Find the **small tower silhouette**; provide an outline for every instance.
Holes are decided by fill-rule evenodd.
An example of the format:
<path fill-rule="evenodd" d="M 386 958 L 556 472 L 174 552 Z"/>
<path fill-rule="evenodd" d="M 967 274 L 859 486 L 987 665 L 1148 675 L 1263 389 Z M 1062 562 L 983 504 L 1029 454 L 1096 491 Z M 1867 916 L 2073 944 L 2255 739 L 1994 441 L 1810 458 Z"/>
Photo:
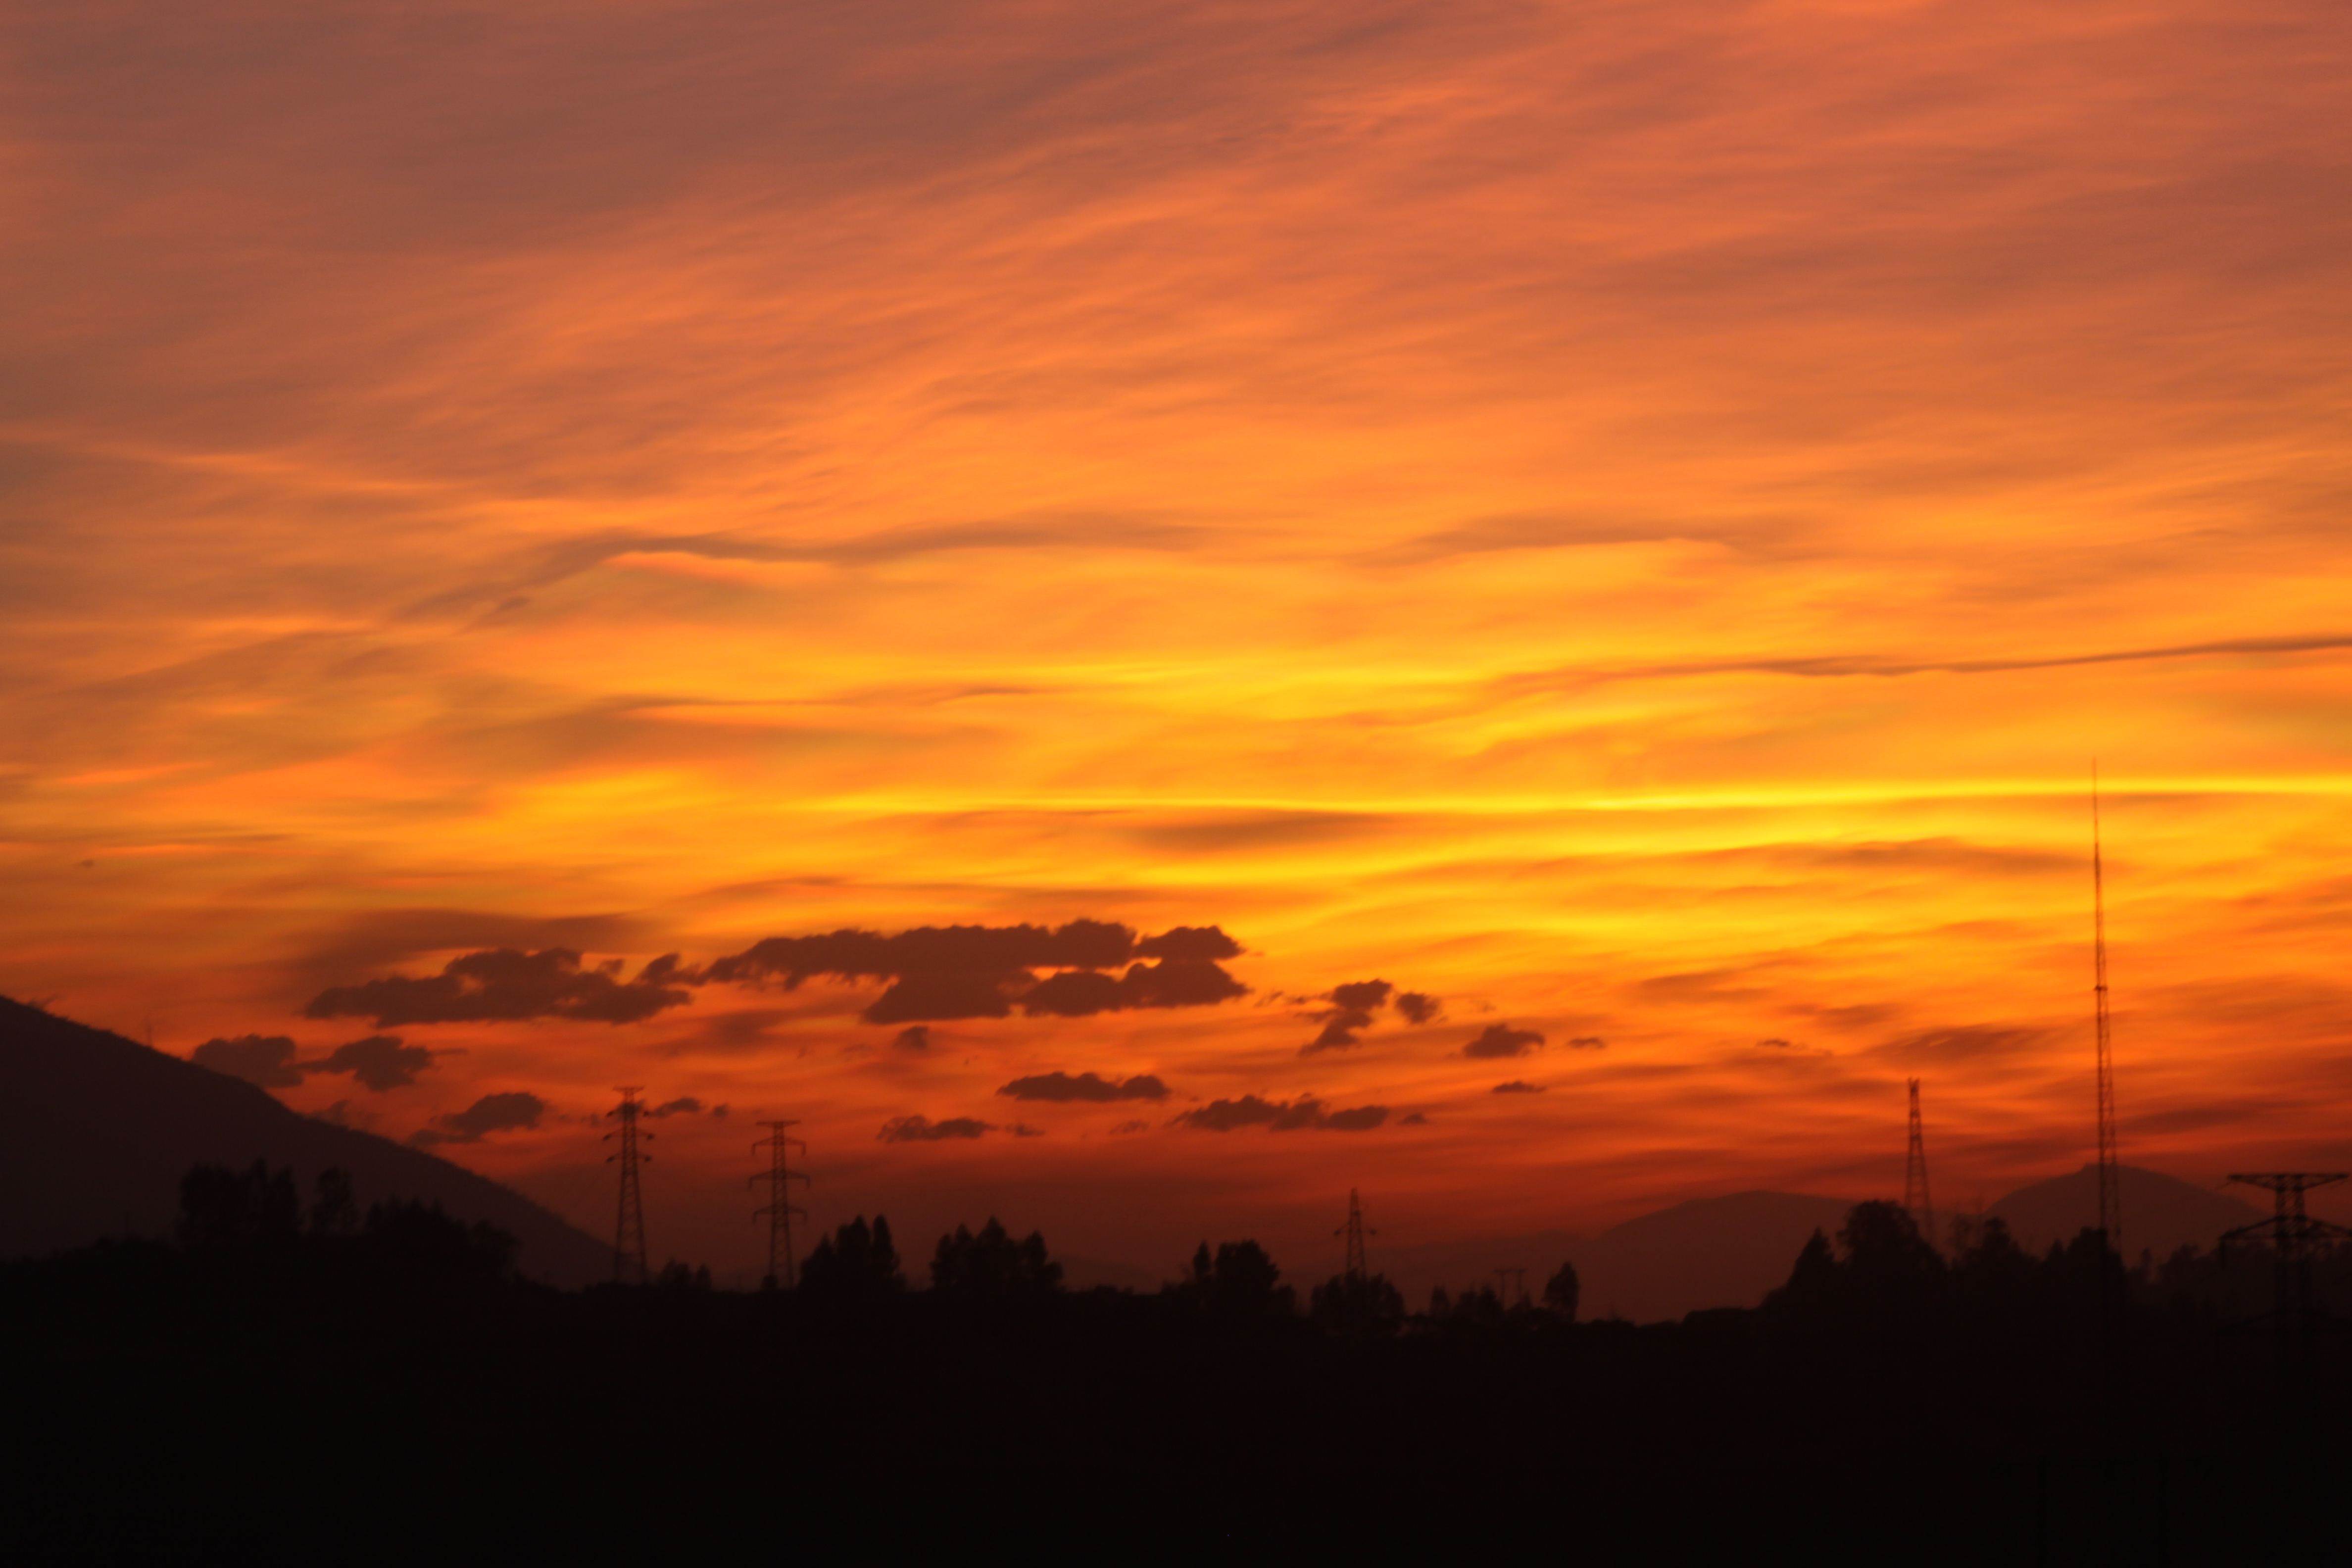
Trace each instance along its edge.
<path fill-rule="evenodd" d="M 767 1183 L 769 1202 L 755 1211 L 755 1217 L 767 1217 L 770 1226 L 768 1269 L 763 1284 L 765 1289 L 793 1288 L 796 1282 L 790 1220 L 795 1213 L 806 1218 L 806 1212 L 789 1202 L 790 1182 L 809 1182 L 807 1174 L 789 1169 L 789 1150 L 796 1146 L 805 1152 L 807 1144 L 785 1132 L 790 1126 L 798 1124 L 797 1119 L 761 1121 L 758 1124 L 769 1130 L 769 1136 L 754 1142 L 753 1149 L 768 1148 L 771 1155 L 769 1170 L 749 1179 L 753 1184 Z"/>
<path fill-rule="evenodd" d="M 1347 1238 L 1343 1278 L 1351 1284 L 1363 1280 L 1369 1274 L 1365 1244 L 1366 1234 L 1358 1191 L 1350 1188 L 1347 1220 L 1341 1233 Z"/>
<path fill-rule="evenodd" d="M 1937 1246 L 1935 1219 L 1929 1190 L 1920 1101 L 1921 1080 L 1916 1078 L 1908 1079 L 1908 1144 L 1904 1205 L 1931 1247 Z"/>
<path fill-rule="evenodd" d="M 614 1258 L 615 1283 L 646 1284 L 649 1279 L 639 1173 L 641 1136 L 650 1142 L 652 1133 L 640 1133 L 638 1124 L 641 1113 L 640 1086 L 617 1088 L 624 1099 L 613 1113 L 620 1122 L 617 1132 L 604 1134 L 606 1140 L 619 1139 L 619 1149 L 606 1163 L 618 1163 L 620 1178 Z"/>

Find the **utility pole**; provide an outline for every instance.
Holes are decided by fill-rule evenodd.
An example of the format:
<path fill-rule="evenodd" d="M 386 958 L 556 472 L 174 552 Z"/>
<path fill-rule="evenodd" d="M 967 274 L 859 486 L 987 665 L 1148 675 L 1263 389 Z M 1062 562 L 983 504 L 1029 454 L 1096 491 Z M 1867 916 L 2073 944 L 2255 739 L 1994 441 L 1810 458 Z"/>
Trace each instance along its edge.
<path fill-rule="evenodd" d="M 618 1163 L 620 1179 L 614 1256 L 615 1283 L 644 1285 L 649 1280 L 639 1173 L 641 1159 L 639 1139 L 651 1140 L 653 1133 L 640 1133 L 638 1124 L 642 1110 L 639 1086 L 618 1087 L 623 1101 L 614 1112 L 620 1123 L 617 1132 L 604 1135 L 607 1141 L 618 1137 L 619 1149 L 606 1163 Z"/>
<path fill-rule="evenodd" d="M 2312 1280 L 2312 1256 L 2332 1241 L 2352 1239 L 2352 1230 L 2311 1217 L 2306 1214 L 2305 1194 L 2310 1189 L 2347 1180 L 2347 1173 L 2232 1173 L 2227 1181 L 2263 1188 L 2273 1194 L 2273 1216 L 2225 1231 L 2220 1244 L 2224 1255 L 2232 1242 L 2267 1242 L 2273 1250 L 2274 1298 L 2272 1319 L 2281 1375 L 2291 1375 L 2300 1364 L 2316 1313 Z"/>
<path fill-rule="evenodd" d="M 769 1136 L 754 1142 L 753 1149 L 768 1148 L 771 1155 L 769 1170 L 750 1179 L 751 1184 L 767 1183 L 769 1204 L 756 1210 L 754 1216 L 769 1219 L 769 1259 L 763 1289 L 791 1289 L 797 1283 L 790 1220 L 793 1214 L 807 1215 L 789 1201 L 791 1181 L 809 1182 L 807 1174 L 789 1169 L 789 1150 L 797 1145 L 805 1154 L 806 1143 L 787 1134 L 788 1127 L 798 1124 L 798 1119 L 761 1121 L 758 1124 L 769 1130 Z"/>
<path fill-rule="evenodd" d="M 1929 1189 L 1920 1101 L 1921 1079 L 1908 1079 L 1908 1145 L 1904 1204 L 1929 1246 L 1939 1250 Z"/>

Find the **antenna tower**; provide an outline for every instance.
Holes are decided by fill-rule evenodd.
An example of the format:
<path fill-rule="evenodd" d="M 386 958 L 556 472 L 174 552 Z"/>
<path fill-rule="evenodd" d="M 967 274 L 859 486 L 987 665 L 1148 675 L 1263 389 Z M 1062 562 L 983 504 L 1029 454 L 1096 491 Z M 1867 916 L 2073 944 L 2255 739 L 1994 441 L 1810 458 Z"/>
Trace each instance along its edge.
<path fill-rule="evenodd" d="M 1351 1284 L 1363 1280 L 1369 1274 L 1365 1244 L 1366 1234 L 1358 1191 L 1350 1188 L 1347 1223 L 1340 1233 L 1347 1238 L 1343 1276 Z"/>
<path fill-rule="evenodd" d="M 1908 1081 L 1908 1146 L 1904 1205 L 1932 1248 L 1937 1243 L 1934 1212 L 1930 1196 L 1920 1101 L 1920 1079 L 1914 1078 Z"/>
<path fill-rule="evenodd" d="M 617 1132 L 604 1134 L 606 1140 L 619 1139 L 619 1149 L 606 1163 L 618 1163 L 620 1180 L 614 1256 L 614 1281 L 623 1284 L 646 1284 L 649 1279 L 639 1173 L 641 1160 L 639 1138 L 650 1141 L 653 1135 L 638 1131 L 641 1112 L 640 1086 L 617 1088 L 624 1100 L 613 1113 L 620 1122 Z"/>
<path fill-rule="evenodd" d="M 2095 763 L 2093 783 L 2095 926 L 2095 981 L 2097 1132 L 2098 1227 L 2109 1248 L 2120 1258 L 2122 1248 L 2108 975 L 2104 915 L 2104 879 L 2097 771 Z"/>
<path fill-rule="evenodd" d="M 2221 1240 L 2224 1253 L 2231 1242 L 2268 1243 L 2273 1249 L 2274 1302 L 2272 1319 L 2282 1372 L 2290 1371 L 2317 1314 L 2312 1279 L 2312 1256 L 2332 1242 L 2352 1238 L 2352 1230 L 2307 1216 L 2305 1194 L 2310 1189 L 2347 1180 L 2347 1173 L 2232 1173 L 2227 1181 L 2264 1188 L 2273 1193 L 2273 1216 L 2226 1231 Z"/>
<path fill-rule="evenodd" d="M 807 1144 L 785 1132 L 790 1126 L 798 1124 L 797 1119 L 762 1121 L 758 1124 L 769 1130 L 769 1136 L 754 1142 L 753 1149 L 767 1148 L 771 1155 L 769 1170 L 750 1178 L 751 1184 L 767 1183 L 769 1202 L 755 1211 L 755 1216 L 769 1219 L 769 1257 L 764 1289 L 791 1289 L 796 1284 L 796 1267 L 792 1240 L 791 1217 L 797 1213 L 805 1218 L 807 1213 L 789 1201 L 790 1183 L 810 1181 L 805 1173 L 789 1169 L 789 1150 L 797 1146 L 805 1153 Z"/>

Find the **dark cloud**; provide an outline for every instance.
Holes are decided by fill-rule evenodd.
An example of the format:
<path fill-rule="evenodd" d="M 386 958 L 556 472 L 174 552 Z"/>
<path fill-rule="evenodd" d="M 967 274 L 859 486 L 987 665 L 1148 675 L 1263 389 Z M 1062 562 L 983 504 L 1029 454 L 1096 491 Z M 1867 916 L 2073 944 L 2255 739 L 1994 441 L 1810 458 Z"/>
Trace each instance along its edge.
<path fill-rule="evenodd" d="M 919 1052 L 931 1049 L 932 1040 L 929 1027 L 921 1025 L 914 1025 L 900 1030 L 893 1041 L 894 1047 L 902 1051 Z"/>
<path fill-rule="evenodd" d="M 303 976 L 323 979 L 409 961 L 421 955 L 463 950 L 563 948 L 583 951 L 641 951 L 654 940 L 646 922 L 634 917 L 612 914 L 541 919 L 445 908 L 419 907 L 370 910 L 350 916 L 333 924 L 300 955 L 296 964 Z"/>
<path fill-rule="evenodd" d="M 1215 962 L 1204 959 L 1173 958 L 1133 964 L 1118 979 L 1095 972 L 1067 972 L 1048 977 L 1028 991 L 1021 999 L 1022 1011 L 1030 1016 L 1085 1016 L 1112 1011 L 1212 1005 L 1246 994 L 1247 988 L 1235 981 Z"/>
<path fill-rule="evenodd" d="M 1522 1080 L 1515 1079 L 1495 1085 L 1489 1092 L 1495 1094 L 1530 1094 L 1545 1092 L 1543 1087 Z"/>
<path fill-rule="evenodd" d="M 1311 1055 L 1325 1050 L 1349 1047 L 1359 1043 L 1360 1032 L 1371 1026 L 1374 1014 L 1391 1003 L 1394 988 L 1390 981 L 1376 979 L 1339 984 L 1319 999 L 1333 1005 L 1321 1017 L 1323 1027 L 1317 1037 L 1301 1048 L 1300 1055 Z M 1393 997 L 1398 1010 L 1412 1023 L 1423 1023 L 1435 1011 L 1433 1000 L 1420 993 L 1406 993 Z"/>
<path fill-rule="evenodd" d="M 1351 1047 L 1359 1042 L 1358 1031 L 1368 1028 L 1372 1021 L 1370 1013 L 1358 1009 L 1342 1008 L 1328 1015 L 1319 1034 L 1299 1050 L 1301 1055 L 1311 1055 L 1324 1050 Z"/>
<path fill-rule="evenodd" d="M 1756 1045 L 1760 1047 L 1784 1050 L 1792 1047 L 1792 1041 L 1785 1037 L 1774 1037 L 1757 1040 Z"/>
<path fill-rule="evenodd" d="M 1039 983 L 1022 998 L 1023 1010 L 1030 1016 L 1084 1016 L 1120 1009 L 1123 980 L 1097 972 L 1073 971 L 1055 974 Z"/>
<path fill-rule="evenodd" d="M 877 1135 L 879 1142 L 893 1142 L 976 1139 L 995 1129 L 993 1124 L 970 1118 L 951 1118 L 934 1122 L 921 1113 L 893 1118 L 884 1124 Z"/>
<path fill-rule="evenodd" d="M 1464 1047 L 1463 1055 L 1474 1058 L 1492 1058 L 1517 1057 L 1545 1045 L 1545 1037 L 1536 1031 L 1513 1028 L 1499 1023 L 1489 1026 Z"/>
<path fill-rule="evenodd" d="M 1037 969 L 1107 969 L 1127 963 L 1135 955 L 1136 933 L 1125 925 L 1078 919 L 1055 929 L 1034 925 L 920 927 L 890 935 L 858 930 L 840 930 L 828 934 L 766 939 L 741 952 L 717 960 L 705 972 L 710 980 L 737 983 L 781 979 L 789 988 L 824 974 L 849 980 L 900 978 L 919 974 L 965 974 L 1004 978 Z"/>
<path fill-rule="evenodd" d="M 477 1142 L 491 1132 L 535 1128 L 549 1107 L 542 1099 L 526 1091 L 510 1091 L 483 1096 L 464 1110 L 437 1117 L 429 1125 L 411 1137 L 410 1142 L 417 1147 L 428 1147 L 439 1144 Z"/>
<path fill-rule="evenodd" d="M 307 1070 L 331 1073 L 350 1073 L 368 1089 L 381 1092 L 410 1085 L 430 1066 L 433 1053 L 424 1047 L 404 1045 L 398 1036 L 372 1036 L 340 1046 L 322 1060 L 309 1066 Z"/>
<path fill-rule="evenodd" d="M 695 1115 L 703 1113 L 705 1107 L 697 1097 L 685 1096 L 646 1109 L 645 1115 L 653 1118 L 664 1118 L 677 1115 Z"/>
<path fill-rule="evenodd" d="M 1219 961 L 1240 957 L 1243 951 L 1238 943 L 1216 926 L 1202 927 L 1175 927 L 1159 936 L 1139 940 L 1134 948 L 1134 957 L 1147 959 Z"/>
<path fill-rule="evenodd" d="M 389 976 L 323 991 L 304 1009 L 307 1017 L 372 1016 L 377 1026 L 464 1021 L 509 1021 L 553 1017 L 618 1024 L 640 1021 L 690 999 L 675 953 L 652 961 L 634 981 L 622 981 L 618 959 L 583 970 L 578 952 L 556 947 L 534 952 L 501 948 L 470 953 L 450 961 L 438 976 Z"/>
<path fill-rule="evenodd" d="M 1216 927 L 1178 927 L 1157 937 L 1142 938 L 1125 925 L 1081 919 L 1054 929 L 1035 925 L 925 927 L 888 935 L 850 929 L 816 936 L 768 939 L 741 952 L 717 960 L 697 978 L 740 984 L 778 981 L 791 988 L 814 976 L 892 982 L 863 1016 L 875 1024 L 1008 1016 L 1016 1004 L 1028 1016 L 1083 1016 L 1129 1009 L 1211 1005 L 1247 993 L 1216 961 L 1240 953 L 1239 945 Z"/>
<path fill-rule="evenodd" d="M 1151 1126 L 1149 1121 L 1141 1120 L 1129 1120 L 1113 1125 L 1108 1131 L 1114 1135 L 1125 1135 L 1148 1131 Z"/>
<path fill-rule="evenodd" d="M 1602 1037 L 1586 1035 L 1570 1037 L 1566 1043 L 1570 1049 L 1602 1049 L 1606 1047 L 1606 1041 Z"/>
<path fill-rule="evenodd" d="M 998 1095 L 1032 1100 L 1106 1102 L 1126 1100 L 1160 1100 L 1170 1093 L 1162 1080 L 1151 1075 L 1134 1075 L 1122 1081 L 1109 1081 L 1090 1071 L 1073 1077 L 1060 1070 L 1046 1074 L 1020 1078 L 1000 1088 Z"/>
<path fill-rule="evenodd" d="M 299 1087 L 302 1080 L 302 1068 L 294 1062 L 297 1046 L 290 1037 L 248 1035 L 233 1037 L 214 1037 L 198 1046 L 190 1058 L 197 1065 L 266 1089 Z"/>
<path fill-rule="evenodd" d="M 1425 1113 L 1417 1111 L 1408 1113 L 1400 1119 L 1399 1125 L 1413 1126 L 1428 1124 L 1428 1118 Z"/>
<path fill-rule="evenodd" d="M 1011 1009 L 1008 977 L 961 973 L 919 973 L 895 982 L 862 1014 L 866 1020 L 877 1025 L 920 1019 L 930 1020 L 1008 1016 Z"/>
<path fill-rule="evenodd" d="M 1045 1136 L 1044 1130 L 1017 1122 L 1009 1126 L 1006 1131 L 1017 1138 L 1028 1138 Z"/>
<path fill-rule="evenodd" d="M 1322 1100 L 1305 1096 L 1294 1101 L 1272 1102 L 1252 1094 L 1234 1100 L 1219 1099 L 1175 1117 L 1175 1123 L 1222 1133 L 1247 1127 L 1264 1127 L 1271 1131 L 1323 1130 L 1345 1131 L 1364 1131 L 1381 1125 L 1389 1114 L 1387 1107 L 1375 1105 L 1328 1112 Z"/>

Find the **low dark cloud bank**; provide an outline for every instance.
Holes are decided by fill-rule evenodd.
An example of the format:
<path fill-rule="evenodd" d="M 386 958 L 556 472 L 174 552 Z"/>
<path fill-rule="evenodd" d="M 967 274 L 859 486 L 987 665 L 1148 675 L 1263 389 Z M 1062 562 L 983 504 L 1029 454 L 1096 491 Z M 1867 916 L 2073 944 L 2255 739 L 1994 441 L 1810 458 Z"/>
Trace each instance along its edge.
<path fill-rule="evenodd" d="M 433 1053 L 423 1047 L 404 1045 L 397 1036 L 372 1036 L 340 1046 L 322 1058 L 300 1060 L 296 1042 L 287 1036 L 247 1036 L 209 1039 L 197 1047 L 190 1058 L 197 1065 L 266 1089 L 298 1088 L 309 1073 L 350 1074 L 370 1090 L 380 1092 L 410 1086 L 431 1064 Z"/>
<path fill-rule="evenodd" d="M 1361 1033 L 1373 1026 L 1377 1013 L 1391 1005 L 1409 1024 L 1422 1024 L 1435 1016 L 1438 1007 L 1435 998 L 1418 992 L 1397 993 L 1390 981 L 1379 978 L 1339 984 L 1319 999 L 1331 1005 L 1319 1017 L 1322 1026 L 1317 1036 L 1299 1049 L 1302 1056 L 1352 1047 L 1360 1043 Z"/>
<path fill-rule="evenodd" d="M 1496 1058 L 1517 1057 L 1541 1047 L 1545 1043 L 1545 1037 L 1537 1031 L 1514 1028 L 1499 1023 L 1489 1026 L 1464 1047 L 1463 1055 L 1474 1058 Z"/>
<path fill-rule="evenodd" d="M 1234 1100 L 1219 1099 L 1175 1117 L 1175 1123 L 1220 1133 L 1252 1127 L 1263 1127 L 1273 1131 L 1308 1130 L 1345 1131 L 1367 1131 L 1384 1123 L 1389 1114 L 1388 1107 L 1375 1105 L 1329 1111 L 1322 1101 L 1308 1095 L 1291 1101 L 1272 1102 L 1252 1094 Z"/>
<path fill-rule="evenodd" d="M 302 1080 L 302 1068 L 294 1062 L 298 1047 L 290 1037 L 247 1035 L 235 1037 L 217 1037 L 205 1041 L 194 1049 L 191 1059 L 201 1067 L 266 1089 L 299 1087 Z"/>
<path fill-rule="evenodd" d="M 341 1045 L 310 1070 L 331 1073 L 349 1073 L 370 1090 L 381 1092 L 409 1086 L 431 1065 L 432 1053 L 425 1047 L 404 1045 L 398 1036 L 373 1036 Z"/>
<path fill-rule="evenodd" d="M 412 1136 L 410 1142 L 417 1147 L 429 1147 L 441 1144 L 478 1142 L 492 1132 L 536 1128 L 549 1106 L 539 1097 L 526 1091 L 510 1091 L 483 1096 L 464 1110 L 437 1117 L 428 1126 Z"/>
<path fill-rule="evenodd" d="M 892 1119 L 885 1123 L 877 1134 L 878 1141 L 887 1142 L 933 1142 L 977 1139 L 996 1128 L 994 1124 L 970 1118 L 951 1118 L 935 1121 L 921 1114 L 911 1114 Z"/>
<path fill-rule="evenodd" d="M 674 953 L 651 961 L 634 980 L 623 981 L 618 959 L 583 970 L 578 951 L 552 948 L 535 952 L 496 948 L 453 958 L 437 976 L 387 976 L 323 991 L 303 1010 L 308 1017 L 370 1016 L 379 1029 L 414 1024 L 521 1020 L 551 1017 L 619 1024 L 637 1022 L 691 999 L 683 984 L 691 979 Z"/>
<path fill-rule="evenodd" d="M 1108 1080 L 1090 1071 L 1074 1077 L 1061 1071 L 1020 1078 L 1000 1088 L 998 1095 L 1026 1100 L 1099 1102 L 1165 1100 L 1170 1090 L 1155 1075 L 1134 1075 L 1122 1081 Z"/>
<path fill-rule="evenodd" d="M 1012 1015 L 1077 1017 L 1120 1011 L 1215 1005 L 1248 993 L 1222 965 L 1243 950 L 1217 927 L 1177 927 L 1152 937 L 1115 922 L 1079 919 L 1054 928 L 1034 925 L 920 927 L 892 934 L 856 930 L 766 940 L 697 969 L 668 953 L 625 979 L 619 959 L 584 967 L 578 951 L 489 949 L 453 958 L 436 976 L 383 976 L 323 990 L 304 1009 L 310 1017 L 366 1016 L 381 1028 L 414 1024 L 563 1018 L 618 1024 L 637 1022 L 690 1002 L 692 988 L 713 984 L 798 985 L 814 977 L 889 983 L 862 1014 L 867 1023 L 919 1025 L 931 1021 Z M 909 1028 L 896 1042 L 905 1049 L 928 1048 L 928 1036 Z"/>

